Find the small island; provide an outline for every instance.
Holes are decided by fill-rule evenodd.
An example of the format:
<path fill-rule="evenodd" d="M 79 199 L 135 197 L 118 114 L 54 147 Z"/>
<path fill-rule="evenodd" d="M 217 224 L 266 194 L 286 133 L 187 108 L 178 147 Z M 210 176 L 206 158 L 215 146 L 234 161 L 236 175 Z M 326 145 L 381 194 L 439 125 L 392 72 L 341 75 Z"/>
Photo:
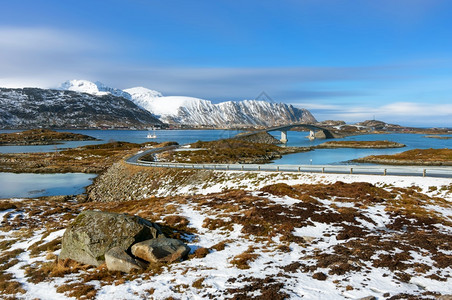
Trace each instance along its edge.
<path fill-rule="evenodd" d="M 407 146 L 400 143 L 388 141 L 330 141 L 321 144 L 315 147 L 320 149 L 325 148 L 329 149 L 332 148 L 350 148 L 371 149 L 376 149 L 397 148 L 401 148 Z"/>
<path fill-rule="evenodd" d="M 99 140 L 95 138 L 87 135 L 65 132 L 59 132 L 51 130 L 45 129 L 33 129 L 20 132 L 6 133 L 0 134 L 0 146 L 33 145 L 49 145 L 60 144 L 66 141 L 90 141 Z"/>
<path fill-rule="evenodd" d="M 211 141 L 207 142 L 199 141 L 190 145 L 190 148 L 172 150 L 158 154 L 157 160 L 161 162 L 191 163 L 195 164 L 202 163 L 225 163 L 229 164 L 234 163 L 248 164 L 259 163 L 267 163 L 275 159 L 279 158 L 283 155 L 297 152 L 310 151 L 311 147 L 281 147 L 271 144 L 253 142 L 235 139 L 224 139 L 226 140 Z M 152 161 L 156 158 L 152 155 L 148 155 L 141 158 L 144 160 Z"/>
<path fill-rule="evenodd" d="M 387 164 L 389 165 L 414 165 L 437 166 L 452 166 L 452 149 L 444 148 L 446 149 L 415 149 L 392 155 L 376 155 L 368 156 L 363 158 L 355 159 L 354 162 L 365 163 Z"/>
<path fill-rule="evenodd" d="M 111 142 L 106 144 L 88 145 L 76 148 L 67 149 L 62 151 L 41 153 L 37 152 L 31 153 L 6 153 L 0 154 L 0 172 L 25 173 L 67 173 L 71 172 L 76 173 L 91 173 L 93 174 L 100 173 L 108 168 L 115 162 L 126 156 L 137 152 L 146 145 L 124 142 Z"/>
<path fill-rule="evenodd" d="M 452 139 L 452 137 L 450 136 L 434 135 L 426 135 L 425 138 L 429 138 L 442 139 L 446 140 L 448 139 Z"/>

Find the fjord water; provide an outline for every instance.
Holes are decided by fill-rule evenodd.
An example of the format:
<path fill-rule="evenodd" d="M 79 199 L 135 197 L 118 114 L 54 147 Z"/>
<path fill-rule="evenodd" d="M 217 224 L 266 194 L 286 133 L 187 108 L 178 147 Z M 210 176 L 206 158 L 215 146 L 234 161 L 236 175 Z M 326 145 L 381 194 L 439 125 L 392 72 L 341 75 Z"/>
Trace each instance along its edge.
<path fill-rule="evenodd" d="M 17 146 L 0 146 L 0 153 L 18 153 L 41 152 L 48 152 L 55 151 L 59 149 L 69 148 L 73 148 L 85 145 L 90 145 L 104 143 L 111 141 L 122 141 L 134 143 L 143 143 L 153 141 L 158 142 L 175 141 L 181 144 L 193 143 L 199 140 L 208 141 L 232 137 L 239 133 L 241 131 L 225 130 L 156 130 L 155 133 L 158 138 L 152 139 L 147 139 L 146 137 L 148 132 L 139 130 L 58 130 L 56 131 L 77 133 L 91 136 L 100 140 L 101 141 L 71 141 L 56 145 Z M 5 133 L 18 132 L 14 130 L 0 130 L 0 133 Z"/>
<path fill-rule="evenodd" d="M 349 148 L 327 149 L 319 149 L 312 151 L 286 155 L 280 159 L 274 161 L 274 163 L 281 164 L 345 164 L 350 160 L 369 155 L 388 154 L 393 154 L 417 148 L 421 149 L 432 148 L 451 148 L 452 144 L 452 139 L 445 139 L 427 138 L 425 134 L 405 134 L 401 133 L 379 134 L 372 134 L 351 136 L 340 139 L 328 139 L 330 140 L 316 139 L 311 141 L 307 138 L 308 132 L 288 131 L 288 146 L 313 146 L 318 145 L 327 141 L 342 140 L 359 141 L 367 141 L 386 140 L 401 143 L 408 146 L 403 148 L 381 149 L 357 149 Z M 199 140 L 205 141 L 209 141 L 233 137 L 241 131 L 223 130 L 156 130 L 157 139 L 146 139 L 147 131 L 131 130 L 65 130 L 75 133 L 85 134 L 99 139 L 101 141 L 73 141 L 58 145 L 24 146 L 0 146 L 0 153 L 46 152 L 86 145 L 104 143 L 111 141 L 123 141 L 137 143 L 142 143 L 152 141 L 158 142 L 171 141 L 175 141 L 182 145 L 195 142 Z M 280 132 L 271 132 L 276 138 L 280 138 Z M 13 131 L 0 130 L 0 133 Z"/>
<path fill-rule="evenodd" d="M 315 164 L 319 165 L 326 164 L 348 164 L 351 160 L 371 155 L 385 155 L 394 154 L 414 149 L 441 148 L 452 148 L 452 139 L 447 139 L 427 138 L 425 134 L 392 133 L 386 134 L 373 134 L 350 136 L 339 139 L 327 139 L 329 140 L 318 139 L 310 141 L 307 137 L 307 132 L 302 132 L 288 131 L 288 141 L 287 146 L 313 146 L 318 145 L 327 141 L 371 141 L 384 140 L 401 143 L 406 145 L 406 147 L 400 148 L 376 149 L 360 149 L 348 148 L 326 149 L 318 149 L 311 151 L 286 155 L 281 158 L 274 161 L 273 164 L 291 164 L 300 165 Z M 271 133 L 277 138 L 281 138 L 278 132 Z"/>
<path fill-rule="evenodd" d="M 18 153 L 41 152 L 57 151 L 66 148 L 72 148 L 87 145 L 105 143 L 111 141 L 123 141 L 137 143 L 142 143 L 152 141 L 158 142 L 171 141 L 175 141 L 181 144 L 192 143 L 199 140 L 208 141 L 231 137 L 237 134 L 239 131 L 221 130 L 160 130 L 156 131 L 157 139 L 146 139 L 147 131 L 127 130 L 57 130 L 60 131 L 68 131 L 88 135 L 98 139 L 101 141 L 72 141 L 57 145 L 17 146 L 0 146 L 0 153 Z M 56 195 L 69 195 L 82 193 L 96 175 L 90 174 L 73 173 L 61 174 L 26 174 L 0 173 L 0 198 L 53 196 Z M 0 130 L 0 133 L 18 132 L 11 130 Z"/>
<path fill-rule="evenodd" d="M 392 154 L 418 148 L 452 148 L 452 139 L 447 140 L 432 138 L 426 138 L 424 134 L 393 134 L 375 134 L 351 136 L 339 140 L 349 140 L 364 141 L 387 140 L 406 144 L 408 147 L 391 149 L 354 149 L 350 148 L 328 149 L 318 149 L 313 151 L 291 154 L 274 161 L 275 164 L 293 164 L 297 165 L 308 164 L 346 164 L 353 159 L 369 155 Z M 193 143 L 199 140 L 208 141 L 232 137 L 239 131 L 217 130 L 156 130 L 157 139 L 146 139 L 147 131 L 127 130 L 65 130 L 71 132 L 84 134 L 100 139 L 100 141 L 83 141 L 69 142 L 59 145 L 31 146 L 0 146 L 0 153 L 41 152 L 54 151 L 91 144 L 105 143 L 111 141 L 124 141 L 138 143 L 153 141 L 158 142 L 175 141 L 181 144 Z M 13 197 L 33 197 L 55 195 L 66 195 L 82 193 L 85 186 L 90 184 L 95 175 L 89 174 L 24 174 L 0 173 L 0 198 Z M 312 146 L 320 144 L 327 140 L 318 139 L 311 141 L 307 138 L 308 132 L 289 131 L 288 136 L 288 146 Z M 278 140 L 280 132 L 271 132 Z M 0 133 L 13 131 L 0 130 Z"/>
<path fill-rule="evenodd" d="M 85 187 L 89 185 L 96 176 L 93 174 L 73 173 L 55 174 L 41 174 L 23 173 L 19 174 L 11 173 L 0 173 L 0 198 L 25 197 L 39 197 L 44 196 L 67 195 L 79 194 L 83 192 Z"/>

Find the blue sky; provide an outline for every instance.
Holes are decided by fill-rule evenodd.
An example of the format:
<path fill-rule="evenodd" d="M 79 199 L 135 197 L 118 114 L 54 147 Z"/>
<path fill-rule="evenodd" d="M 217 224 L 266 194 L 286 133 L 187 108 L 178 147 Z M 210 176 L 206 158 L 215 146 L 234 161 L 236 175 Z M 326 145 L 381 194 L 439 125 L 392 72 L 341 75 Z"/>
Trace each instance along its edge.
<path fill-rule="evenodd" d="M 0 22 L 0 86 L 9 87 L 37 86 L 46 88 L 55 87 L 67 79 L 97 80 L 114 87 L 123 88 L 142 86 L 160 91 L 166 95 L 185 95 L 217 101 L 252 99 L 264 91 L 276 101 L 310 109 L 319 120 L 340 119 L 352 122 L 374 118 L 403 125 L 442 126 L 452 127 L 452 1 L 428 0 L 353 0 L 210 1 L 94 0 L 36 1 L 3 1 Z"/>

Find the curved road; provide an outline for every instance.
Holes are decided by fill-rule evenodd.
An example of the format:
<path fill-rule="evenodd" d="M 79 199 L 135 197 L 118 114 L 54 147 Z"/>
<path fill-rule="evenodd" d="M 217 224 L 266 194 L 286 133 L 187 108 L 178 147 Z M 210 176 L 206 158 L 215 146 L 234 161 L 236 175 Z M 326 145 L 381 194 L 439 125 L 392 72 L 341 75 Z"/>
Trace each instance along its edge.
<path fill-rule="evenodd" d="M 448 166 L 407 166 L 385 165 L 287 165 L 261 164 L 198 164 L 176 163 L 167 163 L 143 161 L 139 159 L 146 154 L 161 152 L 178 148 L 178 146 L 169 146 L 167 147 L 152 149 L 140 152 L 126 159 L 126 162 L 130 164 L 149 167 L 163 167 L 170 168 L 193 169 L 218 170 L 245 171 L 259 171 L 300 172 L 323 173 L 350 174 L 385 175 L 436 177 L 452 178 L 452 167 Z"/>

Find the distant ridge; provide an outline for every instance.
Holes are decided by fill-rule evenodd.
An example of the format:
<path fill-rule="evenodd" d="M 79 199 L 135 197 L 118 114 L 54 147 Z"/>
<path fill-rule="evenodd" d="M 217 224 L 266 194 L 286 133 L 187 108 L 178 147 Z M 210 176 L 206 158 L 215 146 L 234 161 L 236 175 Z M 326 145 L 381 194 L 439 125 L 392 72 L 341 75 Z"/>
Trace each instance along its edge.
<path fill-rule="evenodd" d="M 4 128 L 34 128 L 38 127 L 51 128 L 116 128 L 120 127 L 129 128 L 147 128 L 151 126 L 160 125 L 160 121 L 147 111 L 139 107 L 131 101 L 125 98 L 115 96 L 109 93 L 100 94 L 96 95 L 71 91 L 32 88 L 16 89 L 0 88 L 0 126 Z"/>
<path fill-rule="evenodd" d="M 200 126 L 204 125 L 218 127 L 251 126 L 273 126 L 283 124 L 298 122 L 313 123 L 317 122 L 313 115 L 307 109 L 300 109 L 284 103 L 275 103 L 271 102 L 254 100 L 230 101 L 214 104 L 211 101 L 192 97 L 180 96 L 163 96 L 160 92 L 142 87 L 138 87 L 122 90 L 109 87 L 99 82 L 94 83 L 86 80 L 71 80 L 61 84 L 60 89 L 74 91 L 96 95 L 103 95 L 110 94 L 128 99 L 150 112 L 163 122 L 171 124 L 176 124 L 194 126 Z"/>

